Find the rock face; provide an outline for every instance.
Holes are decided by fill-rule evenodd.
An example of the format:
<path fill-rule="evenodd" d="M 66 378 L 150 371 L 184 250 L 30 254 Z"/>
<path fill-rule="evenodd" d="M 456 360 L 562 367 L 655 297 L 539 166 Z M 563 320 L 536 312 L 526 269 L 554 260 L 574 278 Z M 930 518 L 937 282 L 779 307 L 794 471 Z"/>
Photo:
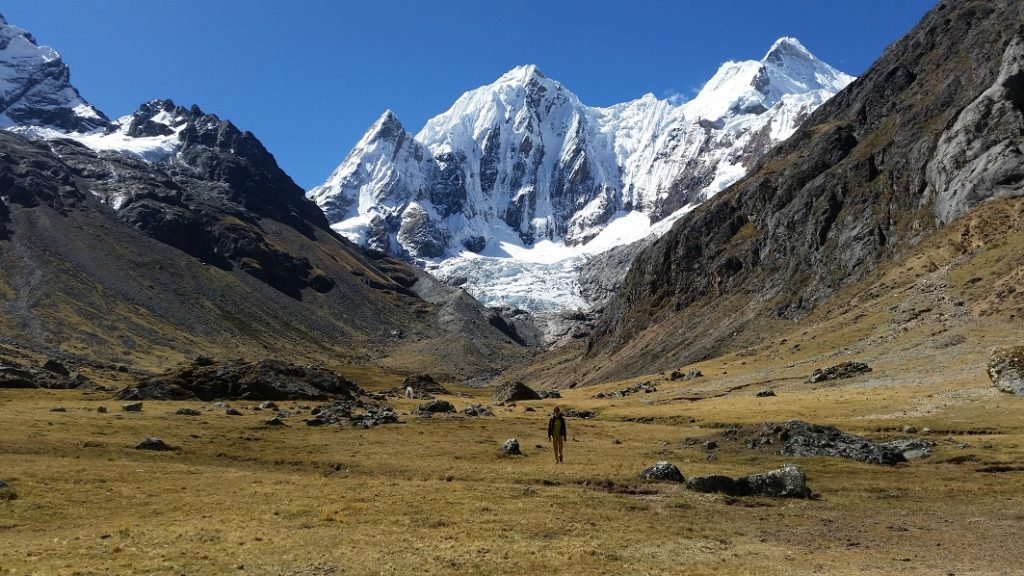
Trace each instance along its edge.
<path fill-rule="evenodd" d="M 990 198 L 1020 195 L 1024 186 L 1021 151 L 1020 28 L 1006 22 L 1022 22 L 1024 5 L 1013 0 L 941 2 L 905 37 L 892 45 L 862 77 L 813 112 L 792 137 L 770 151 L 743 180 L 681 218 L 670 231 L 637 257 L 618 296 L 610 302 L 591 337 L 587 363 L 609 367 L 591 376 L 594 381 L 667 368 L 727 350 L 761 319 L 798 319 L 846 285 L 862 279 L 882 264 L 899 258 L 954 217 Z M 735 301 L 750 302 L 739 315 L 726 312 Z M 629 347 L 635 341 L 644 341 L 643 351 Z"/>
<path fill-rule="evenodd" d="M 815 425 L 796 420 L 785 422 L 779 438 L 784 441 L 778 453 L 785 456 L 826 456 L 850 459 L 866 463 L 892 465 L 906 461 L 901 448 L 872 442 L 862 437 L 842 432 L 835 427 Z"/>
<path fill-rule="evenodd" d="M 692 490 L 705 493 L 717 492 L 733 496 L 758 496 L 808 498 L 812 497 L 812 491 L 807 487 L 805 474 L 793 465 L 787 464 L 779 469 L 736 479 L 719 475 L 692 477 L 687 482 L 687 487 Z"/>
<path fill-rule="evenodd" d="M 492 395 L 493 402 L 513 402 L 527 400 L 537 400 L 541 399 L 540 395 L 535 391 L 520 381 L 511 381 L 498 386 Z"/>
<path fill-rule="evenodd" d="M 366 395 L 361 389 L 349 380 L 320 366 L 301 366 L 276 360 L 212 362 L 204 359 L 199 359 L 192 363 L 159 376 L 142 379 L 139 383 L 118 393 L 117 397 L 123 399 L 181 400 L 196 399 L 207 401 L 219 399 L 273 400 L 325 400 L 330 398 L 353 400 Z"/>
<path fill-rule="evenodd" d="M 642 471 L 639 476 L 641 480 L 654 481 L 661 481 L 676 482 L 680 483 L 685 482 L 685 478 L 677 467 L 672 463 L 665 461 L 659 461 L 652 466 Z"/>
<path fill-rule="evenodd" d="M 1002 391 L 1019 395 L 1024 395 L 1024 346 L 1013 346 L 1009 347 L 999 347 L 992 350 L 988 366 L 988 374 L 993 383 Z"/>
<path fill-rule="evenodd" d="M 816 369 L 812 374 L 809 380 L 810 383 L 815 383 L 832 380 L 851 378 L 873 371 L 866 363 L 849 361 L 823 369 Z"/>

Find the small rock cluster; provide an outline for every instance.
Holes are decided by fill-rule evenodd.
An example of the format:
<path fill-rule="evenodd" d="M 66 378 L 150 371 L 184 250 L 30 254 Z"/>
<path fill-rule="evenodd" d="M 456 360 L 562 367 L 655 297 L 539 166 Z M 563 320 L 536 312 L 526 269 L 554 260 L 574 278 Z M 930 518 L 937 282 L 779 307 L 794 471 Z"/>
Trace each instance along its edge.
<path fill-rule="evenodd" d="M 812 374 L 809 380 L 810 383 L 816 383 L 833 380 L 851 378 L 873 371 L 867 363 L 849 361 L 823 369 L 816 369 Z"/>
<path fill-rule="evenodd" d="M 455 406 L 446 400 L 434 399 L 418 406 L 413 411 L 413 415 L 430 418 L 433 414 L 442 413 L 440 414 L 457 412 Z"/>
<path fill-rule="evenodd" d="M 468 416 L 478 417 L 487 416 L 494 416 L 493 412 L 488 408 L 483 406 L 480 404 L 472 404 L 464 408 L 463 413 Z"/>
<path fill-rule="evenodd" d="M 308 426 L 343 425 L 365 429 L 384 424 L 399 423 L 399 416 L 388 406 L 365 406 L 360 403 L 348 402 L 337 402 L 332 404 L 317 406 L 311 410 L 312 418 L 305 421 Z M 275 424 L 272 419 L 264 424 L 270 426 L 280 426 L 284 421 Z"/>
<path fill-rule="evenodd" d="M 650 393 L 657 392 L 657 388 L 650 382 L 643 382 L 629 387 L 614 391 L 605 393 L 606 392 L 599 393 L 592 398 L 596 399 L 609 398 L 613 397 L 618 398 L 629 396 L 638 393 Z"/>
<path fill-rule="evenodd" d="M 866 463 L 892 465 L 907 461 L 908 457 L 922 457 L 930 454 L 930 443 L 917 439 L 901 439 L 883 443 L 876 443 L 862 437 L 842 432 L 835 427 L 815 425 L 793 419 L 780 426 L 765 426 L 763 430 L 771 430 L 763 438 L 773 434 L 782 444 L 779 453 L 785 456 L 826 456 L 850 459 Z"/>
<path fill-rule="evenodd" d="M 12 360 L 0 360 L 0 388 L 82 389 L 96 387 L 90 379 L 81 374 L 74 374 L 62 363 L 53 359 L 48 359 L 39 369 L 22 366 Z"/>
<path fill-rule="evenodd" d="M 670 374 L 670 378 L 672 381 L 676 381 L 680 380 L 687 381 L 702 377 L 704 376 L 701 371 L 695 368 L 690 368 L 685 374 L 679 370 L 675 370 Z"/>

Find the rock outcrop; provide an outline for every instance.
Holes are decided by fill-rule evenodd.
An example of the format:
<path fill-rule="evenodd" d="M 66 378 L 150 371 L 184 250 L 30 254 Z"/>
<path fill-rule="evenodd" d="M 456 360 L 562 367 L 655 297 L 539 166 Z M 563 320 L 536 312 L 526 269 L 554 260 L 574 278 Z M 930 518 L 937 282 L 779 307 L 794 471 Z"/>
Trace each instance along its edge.
<path fill-rule="evenodd" d="M 779 497 L 808 498 L 812 497 L 812 491 L 807 487 L 805 474 L 797 467 L 791 464 L 787 464 L 776 470 L 735 479 L 725 476 L 717 475 L 692 477 L 687 482 L 687 487 L 692 490 L 707 493 L 716 492 L 734 496 L 756 496 Z"/>
<path fill-rule="evenodd" d="M 268 400 L 320 400 L 335 399 L 352 401 L 365 396 L 365 392 L 349 380 L 320 366 L 301 366 L 277 360 L 243 361 L 216 361 L 200 357 L 188 365 L 170 371 L 163 375 L 141 379 L 135 386 L 124 389 L 117 394 L 118 398 L 128 400 L 182 400 L 197 399 L 207 401 L 222 399 Z"/>
<path fill-rule="evenodd" d="M 992 350 L 988 366 L 988 374 L 994 385 L 1002 391 L 1024 396 L 1024 346 L 1010 346 L 1008 347 L 998 347 Z"/>
<path fill-rule="evenodd" d="M 516 402 L 526 400 L 538 400 L 542 398 L 538 393 L 520 381 L 512 381 L 499 385 L 494 391 L 492 395 L 492 400 L 496 403 Z"/>

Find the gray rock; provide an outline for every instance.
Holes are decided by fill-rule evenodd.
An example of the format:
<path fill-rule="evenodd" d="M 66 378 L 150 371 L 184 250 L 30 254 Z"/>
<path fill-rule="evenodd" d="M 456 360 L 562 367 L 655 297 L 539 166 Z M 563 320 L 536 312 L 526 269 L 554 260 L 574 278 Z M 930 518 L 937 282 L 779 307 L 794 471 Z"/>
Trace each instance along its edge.
<path fill-rule="evenodd" d="M 538 400 L 542 398 L 538 393 L 520 381 L 511 381 L 500 385 L 496 388 L 492 396 L 493 402 L 513 402 L 527 400 Z"/>
<path fill-rule="evenodd" d="M 143 408 L 143 402 L 133 402 L 122 405 L 122 410 L 128 412 L 141 412 Z"/>
<path fill-rule="evenodd" d="M 70 377 L 70 372 L 64 365 L 57 361 L 49 358 L 44 364 L 42 368 L 47 371 L 64 377 Z"/>
<path fill-rule="evenodd" d="M 99 413 L 108 413 L 108 408 L 105 406 L 98 406 L 95 410 Z"/>
<path fill-rule="evenodd" d="M 228 408 L 225 410 L 225 414 L 231 416 L 241 416 L 242 414 L 241 412 L 234 408 Z"/>
<path fill-rule="evenodd" d="M 815 425 L 796 420 L 785 422 L 778 436 L 784 443 L 778 453 L 785 456 L 825 456 L 845 458 L 868 463 L 891 465 L 906 461 L 906 459 L 900 450 L 881 444 L 877 444 L 862 437 L 842 432 L 835 427 Z"/>
<path fill-rule="evenodd" d="M 201 415 L 201 412 L 197 410 L 190 408 L 184 407 L 179 409 L 175 413 L 176 415 L 191 416 L 197 416 Z"/>
<path fill-rule="evenodd" d="M 64 413 L 62 412 L 67 412 L 66 408 L 62 406 L 56 406 L 49 409 L 50 412 L 59 412 Z"/>
<path fill-rule="evenodd" d="M 173 451 L 178 449 L 167 444 L 161 439 L 157 437 L 148 437 L 136 446 L 135 448 L 139 450 L 162 451 Z"/>
<path fill-rule="evenodd" d="M 701 371 L 695 368 L 690 368 L 682 379 L 685 381 L 691 380 L 696 378 L 700 378 L 704 376 Z"/>
<path fill-rule="evenodd" d="M 623 443 L 617 438 L 613 438 L 612 440 L 612 444 L 615 445 L 620 445 Z"/>
<path fill-rule="evenodd" d="M 264 401 L 259 404 L 258 407 L 261 410 L 277 410 L 278 406 L 272 401 Z"/>
<path fill-rule="evenodd" d="M 685 482 L 685 478 L 677 467 L 672 463 L 665 461 L 659 461 L 652 466 L 642 471 L 639 476 L 641 480 L 654 481 Z"/>
<path fill-rule="evenodd" d="M 769 390 L 764 390 L 757 392 L 755 396 L 760 398 L 769 397 L 775 397 L 776 393 L 772 390 L 768 389 Z"/>
<path fill-rule="evenodd" d="M 518 441 L 514 437 L 506 441 L 503 445 L 501 451 L 502 455 L 509 456 L 522 455 Z"/>
<path fill-rule="evenodd" d="M 262 424 L 269 427 L 286 426 L 285 422 L 281 418 L 277 417 L 273 417 Z"/>
<path fill-rule="evenodd" d="M 909 434 L 917 433 L 917 428 L 911 425 L 905 425 L 902 429 L 903 434 L 904 433 Z"/>
<path fill-rule="evenodd" d="M 1007 347 L 997 347 L 992 350 L 988 366 L 988 374 L 994 385 L 1001 391 L 1024 396 L 1024 346 L 1009 346 Z"/>
<path fill-rule="evenodd" d="M 0 501 L 8 501 L 17 499 L 17 494 L 11 486 L 6 482 L 0 479 Z"/>
<path fill-rule="evenodd" d="M 786 464 L 779 469 L 736 479 L 727 476 L 717 475 L 694 477 L 687 481 L 687 487 L 691 490 L 704 493 L 722 493 L 733 496 L 758 496 L 808 498 L 813 494 L 806 484 L 806 477 L 797 467 L 790 464 Z"/>
<path fill-rule="evenodd" d="M 493 412 L 489 409 L 479 404 L 472 404 L 464 408 L 463 413 L 469 416 L 479 417 L 482 416 L 494 416 Z"/>
<path fill-rule="evenodd" d="M 898 451 L 907 460 L 925 458 L 931 455 L 934 443 L 916 438 L 906 438 L 889 441 L 879 445 Z"/>
<path fill-rule="evenodd" d="M 445 400 L 435 399 L 420 405 L 413 412 L 419 414 L 450 413 L 456 412 L 456 408 L 449 402 Z"/>
<path fill-rule="evenodd" d="M 832 380 L 851 378 L 873 371 L 868 364 L 860 362 L 850 361 L 822 369 L 816 369 L 812 374 L 809 380 L 810 383 L 817 383 Z"/>

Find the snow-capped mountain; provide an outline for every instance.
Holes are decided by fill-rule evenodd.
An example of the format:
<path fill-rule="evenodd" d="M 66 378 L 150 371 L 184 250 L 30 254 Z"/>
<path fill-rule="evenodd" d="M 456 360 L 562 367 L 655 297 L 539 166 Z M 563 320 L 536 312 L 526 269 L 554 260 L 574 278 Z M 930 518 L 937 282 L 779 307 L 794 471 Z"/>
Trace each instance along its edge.
<path fill-rule="evenodd" d="M 82 98 L 78 92 L 70 83 L 69 69 L 55 50 L 45 46 L 39 46 L 30 33 L 11 25 L 0 14 L 0 128 L 31 125 L 63 131 L 85 132 L 105 127 L 108 121 L 105 116 Z"/>
<path fill-rule="evenodd" d="M 544 308 L 537 297 L 556 308 L 578 303 L 562 276 L 550 291 L 531 282 L 520 295 L 507 292 L 522 281 L 501 282 L 497 293 L 484 286 L 493 284 L 493 273 L 515 280 L 535 275 L 523 263 L 551 264 L 561 257 L 578 258 L 601 249 L 645 237 L 655 224 L 702 201 L 739 179 L 770 147 L 791 135 L 811 111 L 854 79 L 817 59 L 794 38 L 781 38 L 760 61 L 726 62 L 693 100 L 678 106 L 649 94 L 637 100 L 605 108 L 589 107 L 560 83 L 543 75 L 535 66 L 516 67 L 491 84 L 463 94 L 448 111 L 432 119 L 413 137 L 391 111 L 384 112 L 324 184 L 309 192 L 339 232 L 371 248 L 410 258 L 459 283 L 484 302 Z M 491 271 L 477 282 L 470 269 Z M 476 255 L 504 260 L 483 265 Z M 556 267 L 571 272 L 578 265 Z"/>

